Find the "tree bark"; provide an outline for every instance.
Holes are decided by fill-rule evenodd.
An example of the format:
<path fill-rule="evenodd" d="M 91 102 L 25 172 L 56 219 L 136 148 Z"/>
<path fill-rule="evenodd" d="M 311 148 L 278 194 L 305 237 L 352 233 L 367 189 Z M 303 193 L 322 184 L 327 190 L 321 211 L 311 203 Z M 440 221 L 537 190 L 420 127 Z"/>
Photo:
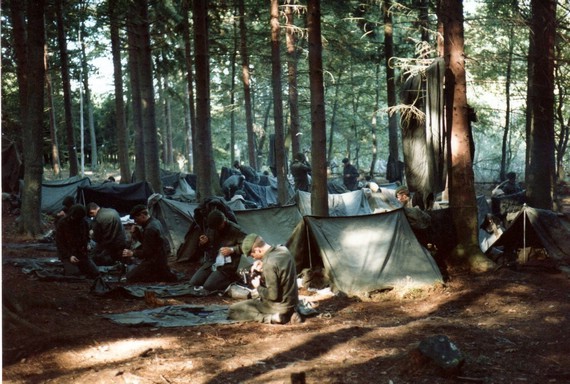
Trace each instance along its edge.
<path fill-rule="evenodd" d="M 307 6 L 308 8 L 307 19 L 309 50 L 309 75 L 311 95 L 311 121 L 312 153 L 311 159 L 312 163 L 312 177 L 311 200 L 312 214 L 319 216 L 328 216 L 328 197 L 327 180 L 326 153 L 326 120 L 324 96 L 324 88 L 322 58 L 321 21 L 320 0 L 309 0 Z"/>
<path fill-rule="evenodd" d="M 271 36 L 272 79 L 274 110 L 275 138 L 275 164 L 278 183 L 278 200 L 280 205 L 286 205 L 288 197 L 286 160 L 284 136 L 283 115 L 282 94 L 281 71 L 280 46 L 279 5 L 278 0 L 271 0 L 270 16 Z"/>
<path fill-rule="evenodd" d="M 380 66 L 381 65 L 377 64 L 375 69 L 375 81 L 377 86 L 375 88 L 375 95 L 374 110 L 372 115 L 371 124 L 372 148 L 372 158 L 369 171 L 369 174 L 372 179 L 374 178 L 374 171 L 378 156 L 378 140 L 377 136 L 378 126 L 377 120 L 379 108 L 380 101 Z"/>
<path fill-rule="evenodd" d="M 47 55 L 47 43 L 44 52 L 44 62 L 46 93 L 48 100 L 48 106 L 47 108 L 49 116 L 50 134 L 50 145 L 51 161 L 53 173 L 56 178 L 61 178 L 61 169 L 59 153 L 59 148 L 57 134 L 57 124 L 55 114 L 55 110 L 51 75 L 49 67 L 49 63 Z"/>
<path fill-rule="evenodd" d="M 156 122 L 155 99 L 153 80 L 153 73 L 151 43 L 150 38 L 150 25 L 147 0 L 141 0 L 138 4 L 139 15 L 138 22 L 138 30 L 140 34 L 141 47 L 139 60 L 140 70 L 140 93 L 142 110 L 141 111 L 144 135 L 144 153 L 146 181 L 150 183 L 154 192 L 158 193 L 162 193 L 162 184 L 160 176 L 160 165 L 157 127 Z"/>
<path fill-rule="evenodd" d="M 63 0 L 56 0 L 56 12 L 57 28 L 58 42 L 60 54 L 60 60 L 63 92 L 64 96 L 64 104 L 65 126 L 68 156 L 69 166 L 69 175 L 70 177 L 78 175 L 79 171 L 78 166 L 77 154 L 75 142 L 75 136 L 72 118 L 72 111 L 71 88 L 69 72 L 69 61 L 66 41 L 66 37 L 63 10 Z"/>
<path fill-rule="evenodd" d="M 302 151 L 301 144 L 301 135 L 299 114 L 298 101 L 297 70 L 297 53 L 295 37 L 295 29 L 293 11 L 294 6 L 293 1 L 288 1 L 285 7 L 285 13 L 287 26 L 286 29 L 286 35 L 288 74 L 288 96 L 290 115 L 290 125 L 289 134 L 291 137 L 291 146 L 293 156 Z"/>
<path fill-rule="evenodd" d="M 215 167 L 212 155 L 211 120 L 210 112 L 209 59 L 208 24 L 208 0 L 194 0 L 193 5 L 193 14 L 195 41 L 196 85 L 196 133 L 194 147 L 197 159 L 200 159 L 196 163 L 197 185 L 197 194 L 198 202 L 214 194 L 212 179 L 213 181 L 215 173 Z"/>
<path fill-rule="evenodd" d="M 505 116 L 505 124 L 503 132 L 502 145 L 500 176 L 501 181 L 505 180 L 508 166 L 507 159 L 511 157 L 506 155 L 510 152 L 509 146 L 510 118 L 511 109 L 510 104 L 510 90 L 512 74 L 512 65 L 514 46 L 514 28 L 511 24 L 509 34 L 510 34 L 507 67 L 506 73 L 505 96 L 506 107 Z"/>
<path fill-rule="evenodd" d="M 531 40 L 540 38 L 540 42 L 534 41 L 533 54 L 529 58 L 532 63 L 530 103 L 528 107 L 531 114 L 530 119 L 530 130 L 527 138 L 528 152 L 526 179 L 527 188 L 526 192 L 528 204 L 533 207 L 550 210 L 553 208 L 553 197 L 555 181 L 554 134 L 554 49 L 556 33 L 556 0 L 532 0 Z"/>
<path fill-rule="evenodd" d="M 137 20 L 138 17 L 135 3 L 130 3 L 128 11 L 127 22 L 127 30 L 129 50 L 129 66 L 131 90 L 132 118 L 135 135 L 135 178 L 138 182 L 146 180 L 145 158 L 144 135 L 142 119 L 142 109 L 140 89 L 140 69 L 139 58 L 140 44 L 138 35 Z"/>
<path fill-rule="evenodd" d="M 91 92 L 89 84 L 89 77 L 88 64 L 86 54 L 86 48 L 82 32 L 80 41 L 81 47 L 81 65 L 82 69 L 81 73 L 83 85 L 85 92 L 85 97 L 88 115 L 88 122 L 90 138 L 91 168 L 92 171 L 96 171 L 98 167 L 98 162 L 97 147 L 93 108 L 91 97 Z M 84 29 L 83 23 L 80 27 L 83 32 Z"/>
<path fill-rule="evenodd" d="M 472 165 L 470 133 L 468 123 L 468 111 L 466 93 L 466 84 L 463 23 L 463 11 L 462 2 L 455 0 L 443 0 L 441 12 L 444 31 L 444 48 L 446 67 L 445 83 L 447 95 L 446 114 L 450 137 L 450 155 L 449 190 L 453 224 L 457 235 L 457 245 L 452 254 L 452 262 L 470 268 L 475 271 L 486 271 L 494 264 L 481 253 L 478 242 L 477 208 L 474 184 L 474 175 Z"/>
<path fill-rule="evenodd" d="M 240 45 L 242 72 L 244 95 L 244 104 L 246 119 L 247 138 L 248 148 L 248 158 L 251 166 L 258 170 L 260 164 L 257 164 L 257 153 L 255 143 L 255 136 L 253 126 L 253 119 L 250 75 L 249 60 L 249 56 L 247 42 L 247 32 L 245 20 L 245 13 L 244 0 L 238 0 L 239 13 L 240 17 Z"/>
<path fill-rule="evenodd" d="M 118 7 L 118 0 L 109 0 L 109 13 L 112 55 L 113 59 L 115 100 L 115 112 L 116 132 L 118 156 L 121 179 L 120 180 L 121 183 L 129 183 L 131 180 L 131 176 L 129 154 L 129 141 L 128 128 L 126 122 L 126 118 L 123 91 L 122 66 L 121 63 L 121 45 L 119 31 L 119 27 L 120 13 Z"/>
<path fill-rule="evenodd" d="M 237 58 L 239 43 L 238 37 L 239 27 L 234 22 L 233 29 L 234 35 L 233 33 L 234 48 L 232 51 L 230 61 L 231 74 L 230 75 L 230 103 L 231 107 L 230 118 L 230 163 L 233 167 L 234 162 L 236 159 L 236 140 L 235 133 L 236 135 L 235 122 L 236 109 L 235 107 L 236 85 L 236 68 Z M 236 18 L 239 11 L 236 8 L 235 13 Z M 255 164 L 252 165 L 255 167 Z"/>
<path fill-rule="evenodd" d="M 187 144 L 188 170 L 195 173 L 194 166 L 197 162 L 195 158 L 194 144 L 195 142 L 195 133 L 196 113 L 194 97 L 194 82 L 192 57 L 189 16 L 190 6 L 190 0 L 184 0 L 183 8 L 184 6 L 183 32 L 185 51 L 185 58 L 186 80 L 187 84 L 186 89 L 187 97 L 188 115 L 187 138 Z"/>
<path fill-rule="evenodd" d="M 40 235 L 42 230 L 41 221 L 41 206 L 43 167 L 43 120 L 45 73 L 44 60 L 45 38 L 44 11 L 44 0 L 29 1 L 27 7 L 27 42 L 26 66 L 27 78 L 25 82 L 26 94 L 25 108 L 22 115 L 23 128 L 22 133 L 22 138 L 25 148 L 23 152 L 24 164 L 24 188 L 21 192 L 22 204 L 19 226 L 19 231 L 33 237 Z"/>
<path fill-rule="evenodd" d="M 393 26 L 391 10 L 392 2 L 391 0 L 384 0 L 383 4 L 384 26 L 384 48 L 386 75 L 386 87 L 388 108 L 396 106 L 397 100 L 395 74 L 394 68 L 390 65 L 390 61 L 394 56 L 393 31 Z M 390 112 L 388 117 L 389 149 L 389 158 L 397 165 L 400 159 L 399 154 L 398 121 L 398 117 L 396 113 Z"/>

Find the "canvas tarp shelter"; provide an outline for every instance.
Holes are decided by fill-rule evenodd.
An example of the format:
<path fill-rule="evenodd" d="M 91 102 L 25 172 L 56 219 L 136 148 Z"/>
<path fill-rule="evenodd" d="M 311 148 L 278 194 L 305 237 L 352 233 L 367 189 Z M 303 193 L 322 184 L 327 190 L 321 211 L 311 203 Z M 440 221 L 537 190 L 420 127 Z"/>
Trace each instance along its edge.
<path fill-rule="evenodd" d="M 246 199 L 253 202 L 257 204 L 258 207 L 263 208 L 279 205 L 277 183 L 271 183 L 271 185 L 265 186 L 260 185 L 252 183 L 245 181 L 243 188 L 246 194 Z M 293 198 L 295 194 L 294 190 L 290 183 L 287 183 L 287 194 L 289 199 Z"/>
<path fill-rule="evenodd" d="M 357 294 L 401 286 L 416 286 L 429 285 L 442 281 L 442 276 L 431 254 L 419 244 L 405 216 L 403 209 L 397 209 L 389 212 L 370 215 L 341 217 L 323 217 L 305 216 L 296 228 L 287 245 L 295 258 L 298 272 L 302 269 L 320 265 L 324 266 L 326 274 L 336 290 L 351 294 Z"/>
<path fill-rule="evenodd" d="M 285 244 L 293 232 L 298 223 L 302 220 L 302 216 L 296 204 L 282 207 L 273 207 L 261 209 L 237 211 L 235 212 L 238 223 L 245 233 L 256 233 L 263 237 L 266 242 L 273 245 L 281 244 Z"/>
<path fill-rule="evenodd" d="M 302 217 L 296 205 L 282 207 L 274 207 L 250 210 L 234 211 L 239 226 L 247 233 L 256 233 L 263 237 L 269 244 L 285 244 Z M 160 199 L 153 207 L 152 214 L 163 222 L 168 230 L 173 248 L 177 255 L 177 261 L 185 261 L 194 260 L 194 249 L 181 249 L 194 246 L 188 232 L 190 231 L 199 230 L 193 223 L 194 210 L 196 205 L 164 199 Z M 171 217 L 164 218 L 167 215 Z"/>
<path fill-rule="evenodd" d="M 372 210 L 365 195 L 362 190 L 358 190 L 339 194 L 329 194 L 328 196 L 329 216 L 348 216 L 363 215 L 372 213 Z M 312 215 L 311 197 L 311 193 L 302 191 L 297 191 L 297 201 L 300 211 L 305 215 Z"/>
<path fill-rule="evenodd" d="M 167 235 L 173 254 L 175 254 L 182 243 L 184 242 L 187 231 L 194 222 L 193 215 L 198 203 L 189 203 L 166 198 L 158 194 L 156 199 L 150 198 L 152 202 L 149 205 L 152 216 L 158 219 L 166 230 Z"/>
<path fill-rule="evenodd" d="M 42 189 L 41 208 L 42 212 L 50 214 L 55 214 L 61 210 L 63 201 L 66 196 L 73 196 L 76 200 L 77 193 L 80 188 L 87 187 L 91 185 L 90 179 L 86 177 L 75 176 L 67 179 L 47 181 L 42 182 Z"/>
<path fill-rule="evenodd" d="M 547 251 L 549 257 L 553 259 L 558 265 L 566 264 L 570 264 L 570 220 L 567 216 L 558 214 L 552 211 L 540 209 L 524 206 L 522 209 L 499 239 L 493 243 L 492 247 L 503 247 L 511 249 L 526 248 L 526 247 L 543 248 Z"/>
<path fill-rule="evenodd" d="M 401 205 L 396 198 L 394 191 L 396 184 L 382 185 L 377 192 L 372 192 L 369 188 L 364 188 L 354 191 L 337 194 L 328 194 L 329 216 L 350 216 L 365 215 L 399 208 Z M 312 215 L 311 196 L 310 192 L 298 191 L 296 200 L 300 210 L 303 215 Z"/>
<path fill-rule="evenodd" d="M 80 187 L 78 190 L 78 201 L 85 205 L 93 202 L 101 207 L 112 208 L 118 211 L 121 216 L 128 215 L 133 207 L 138 204 L 146 204 L 148 198 L 152 193 L 151 185 L 147 182 L 142 182 L 127 184 L 120 184 L 112 182 L 107 182 L 102 184 Z"/>
<path fill-rule="evenodd" d="M 179 172 L 174 172 L 161 169 L 160 174 L 161 182 L 166 193 L 167 188 L 169 188 L 169 197 L 173 199 L 192 202 L 196 200 L 196 194 L 195 190 L 196 186 L 196 175 Z"/>

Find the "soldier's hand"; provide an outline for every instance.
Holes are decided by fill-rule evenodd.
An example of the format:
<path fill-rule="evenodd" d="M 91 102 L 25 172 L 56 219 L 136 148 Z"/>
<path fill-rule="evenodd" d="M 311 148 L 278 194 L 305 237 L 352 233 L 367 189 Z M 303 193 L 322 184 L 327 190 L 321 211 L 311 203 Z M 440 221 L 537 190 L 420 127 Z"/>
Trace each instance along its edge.
<path fill-rule="evenodd" d="M 75 256 L 73 254 L 70 258 L 70 262 L 75 264 L 76 263 L 80 262 L 79 261 L 79 259 Z"/>

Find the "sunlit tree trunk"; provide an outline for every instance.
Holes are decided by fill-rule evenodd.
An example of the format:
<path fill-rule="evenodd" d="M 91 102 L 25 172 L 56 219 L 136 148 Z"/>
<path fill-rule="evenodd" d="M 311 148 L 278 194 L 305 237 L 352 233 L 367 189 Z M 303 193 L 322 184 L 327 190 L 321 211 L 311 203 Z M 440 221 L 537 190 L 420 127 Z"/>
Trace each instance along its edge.
<path fill-rule="evenodd" d="M 288 183 L 286 175 L 285 147 L 284 136 L 283 115 L 282 94 L 281 71 L 280 46 L 279 4 L 278 0 L 271 0 L 270 16 L 271 36 L 272 79 L 274 110 L 275 138 L 275 162 L 278 184 L 278 200 L 280 205 L 286 205 L 288 197 L 287 193 L 288 189 L 286 183 Z"/>
<path fill-rule="evenodd" d="M 321 26 L 320 0 L 308 0 L 307 21 L 309 49 L 309 73 L 311 96 L 311 120 L 312 154 L 311 158 L 312 162 L 312 172 L 311 205 L 313 214 L 319 216 L 328 216 L 328 194 L 327 185 L 326 148 L 326 122 L 322 57 Z"/>
<path fill-rule="evenodd" d="M 295 37 L 295 29 L 293 12 L 294 8 L 294 2 L 291 0 L 285 5 L 285 13 L 287 26 L 286 29 L 286 35 L 288 74 L 288 93 L 290 116 L 290 125 L 289 134 L 291 137 L 291 146 L 293 155 L 301 151 L 301 138 L 298 102 L 297 71 L 297 53 Z"/>
<path fill-rule="evenodd" d="M 21 192 L 22 204 L 19 226 L 20 231 L 32 237 L 38 236 L 41 232 L 41 206 L 43 167 L 43 120 L 45 73 L 44 58 L 45 41 L 44 10 L 45 5 L 43 0 L 27 2 L 27 38 L 25 47 L 27 48 L 25 69 L 27 77 L 24 82 L 26 98 L 22 111 L 22 138 L 25 148 L 23 152 L 24 164 L 24 186 Z"/>
<path fill-rule="evenodd" d="M 67 48 L 65 28 L 63 12 L 63 0 L 56 0 L 56 13 L 57 27 L 58 43 L 60 54 L 60 60 L 64 102 L 65 127 L 69 166 L 69 177 L 75 176 L 79 173 L 74 131 L 72 117 L 72 111 L 71 88 L 69 70 L 69 61 Z"/>
<path fill-rule="evenodd" d="M 467 266 L 474 270 L 487 270 L 493 263 L 482 254 L 478 244 L 477 206 L 475 193 L 470 142 L 470 134 L 468 118 L 468 110 L 466 94 L 466 82 L 464 48 L 463 13 L 462 2 L 457 0 L 442 0 L 441 15 L 444 31 L 444 55 L 446 64 L 445 85 L 447 94 L 446 113 L 450 136 L 450 152 L 449 190 L 453 224 L 457 235 L 457 245 L 453 252 L 451 261 L 459 265 Z"/>
<path fill-rule="evenodd" d="M 198 162 L 196 162 L 197 186 L 197 196 L 199 201 L 214 194 L 213 184 L 215 168 L 211 166 L 214 162 L 212 154 L 212 148 L 210 107 L 209 60 L 208 26 L 208 0 L 194 0 L 193 5 L 193 14 L 195 41 L 196 83 L 196 132 L 194 144 L 194 148 Z"/>
<path fill-rule="evenodd" d="M 238 0 L 239 13 L 240 17 L 240 47 L 243 83 L 244 95 L 244 104 L 246 119 L 248 150 L 248 158 L 251 166 L 258 170 L 260 164 L 257 164 L 257 153 L 255 143 L 255 138 L 253 126 L 253 119 L 251 89 L 250 75 L 249 60 L 249 56 L 247 44 L 247 32 L 245 20 L 245 13 L 244 0 Z"/>
<path fill-rule="evenodd" d="M 109 0 L 109 15 L 110 23 L 111 45 L 113 61 L 114 76 L 115 116 L 116 128 L 117 148 L 121 179 L 120 183 L 129 183 L 131 180 L 131 176 L 129 156 L 129 141 L 128 128 L 126 122 L 125 106 L 124 101 L 121 56 L 121 45 L 119 31 L 119 26 L 120 14 L 124 14 L 118 10 L 119 0 Z"/>
<path fill-rule="evenodd" d="M 541 39 L 534 42 L 534 48 L 528 62 L 532 62 L 531 83 L 532 92 L 529 99 L 530 125 L 527 139 L 528 151 L 526 178 L 527 188 L 526 192 L 528 204 L 533 207 L 549 210 L 553 208 L 553 195 L 555 183 L 554 128 L 554 48 L 556 33 L 556 0 L 532 0 L 531 39 Z"/>

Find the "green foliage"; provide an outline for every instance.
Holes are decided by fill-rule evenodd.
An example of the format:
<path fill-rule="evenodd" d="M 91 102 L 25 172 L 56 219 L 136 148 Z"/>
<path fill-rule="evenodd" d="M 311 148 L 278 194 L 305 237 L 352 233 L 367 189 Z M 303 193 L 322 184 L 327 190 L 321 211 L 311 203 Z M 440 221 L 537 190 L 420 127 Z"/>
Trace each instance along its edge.
<path fill-rule="evenodd" d="M 358 153 L 360 166 L 369 164 L 372 156 L 372 119 L 378 110 L 377 132 L 379 147 L 378 159 L 388 158 L 388 122 L 384 62 L 384 28 L 381 1 L 342 1 L 321 2 L 324 76 L 327 128 L 334 127 L 332 160 L 339 161 L 349 153 Z M 476 146 L 475 174 L 484 179 L 496 177 L 501 155 L 500 145 L 505 121 L 505 87 L 508 52 L 512 48 L 511 108 L 508 167 L 520 171 L 524 166 L 526 92 L 529 1 L 478 0 L 474 12 L 465 14 L 465 34 L 468 78 L 468 101 L 477 111 L 478 121 L 472 125 Z M 210 71 L 211 125 L 217 166 L 228 165 L 231 157 L 230 138 L 230 120 L 234 118 L 236 146 L 245 159 L 247 136 L 242 85 L 236 1 L 210 2 Z M 116 150 L 115 122 L 111 72 L 100 64 L 111 60 L 106 0 L 99 0 L 66 1 L 65 15 L 73 90 L 74 124 L 79 140 L 79 47 L 78 43 L 79 27 L 87 48 L 89 80 L 92 87 L 98 145 L 102 157 L 111 157 Z M 156 92 L 157 124 L 161 133 L 165 123 L 164 104 L 166 98 L 170 99 L 174 153 L 186 155 L 186 82 L 184 48 L 182 32 L 182 0 L 150 1 L 151 32 L 156 86 L 168 78 L 168 88 Z M 258 141 L 273 132 L 269 15 L 269 4 L 255 0 L 245 0 L 249 58 L 251 75 L 254 124 Z M 3 2 L 2 7 L 2 133 L 18 136 L 18 94 L 12 45 L 10 17 Z M 310 150 L 311 124 L 307 36 L 304 7 L 300 4 L 295 13 L 300 128 L 302 150 Z M 412 0 L 393 4 L 395 56 L 405 59 L 416 59 L 420 34 L 418 30 L 418 12 Z M 46 15 L 49 63 L 60 147 L 64 148 L 63 121 L 63 98 L 59 71 L 60 62 L 52 11 Z M 560 89 L 570 89 L 567 63 L 570 59 L 567 22 L 568 11 L 560 7 L 559 68 Z M 283 109 L 286 125 L 289 114 L 284 19 L 282 17 Z M 567 95 L 559 92 L 556 96 L 561 108 L 558 131 L 563 120 L 568 121 Z M 435 48 L 436 17 L 430 12 L 431 49 Z M 126 63 L 126 38 L 123 34 L 124 84 L 129 85 Z M 130 95 L 125 89 L 127 113 L 130 113 Z M 396 77 L 402 79 L 405 69 L 397 66 Z M 99 74 L 104 76 L 105 88 L 95 80 Z M 231 104 L 232 72 L 234 76 L 234 100 Z M 128 122 L 133 144 L 132 119 L 128 114 Z M 117 5 L 124 8 L 126 1 L 120 0 Z M 380 73 L 376 74 L 376 65 L 380 65 Z M 268 152 L 265 139 L 264 157 Z M 377 90 L 380 98 L 376 106 Z"/>

